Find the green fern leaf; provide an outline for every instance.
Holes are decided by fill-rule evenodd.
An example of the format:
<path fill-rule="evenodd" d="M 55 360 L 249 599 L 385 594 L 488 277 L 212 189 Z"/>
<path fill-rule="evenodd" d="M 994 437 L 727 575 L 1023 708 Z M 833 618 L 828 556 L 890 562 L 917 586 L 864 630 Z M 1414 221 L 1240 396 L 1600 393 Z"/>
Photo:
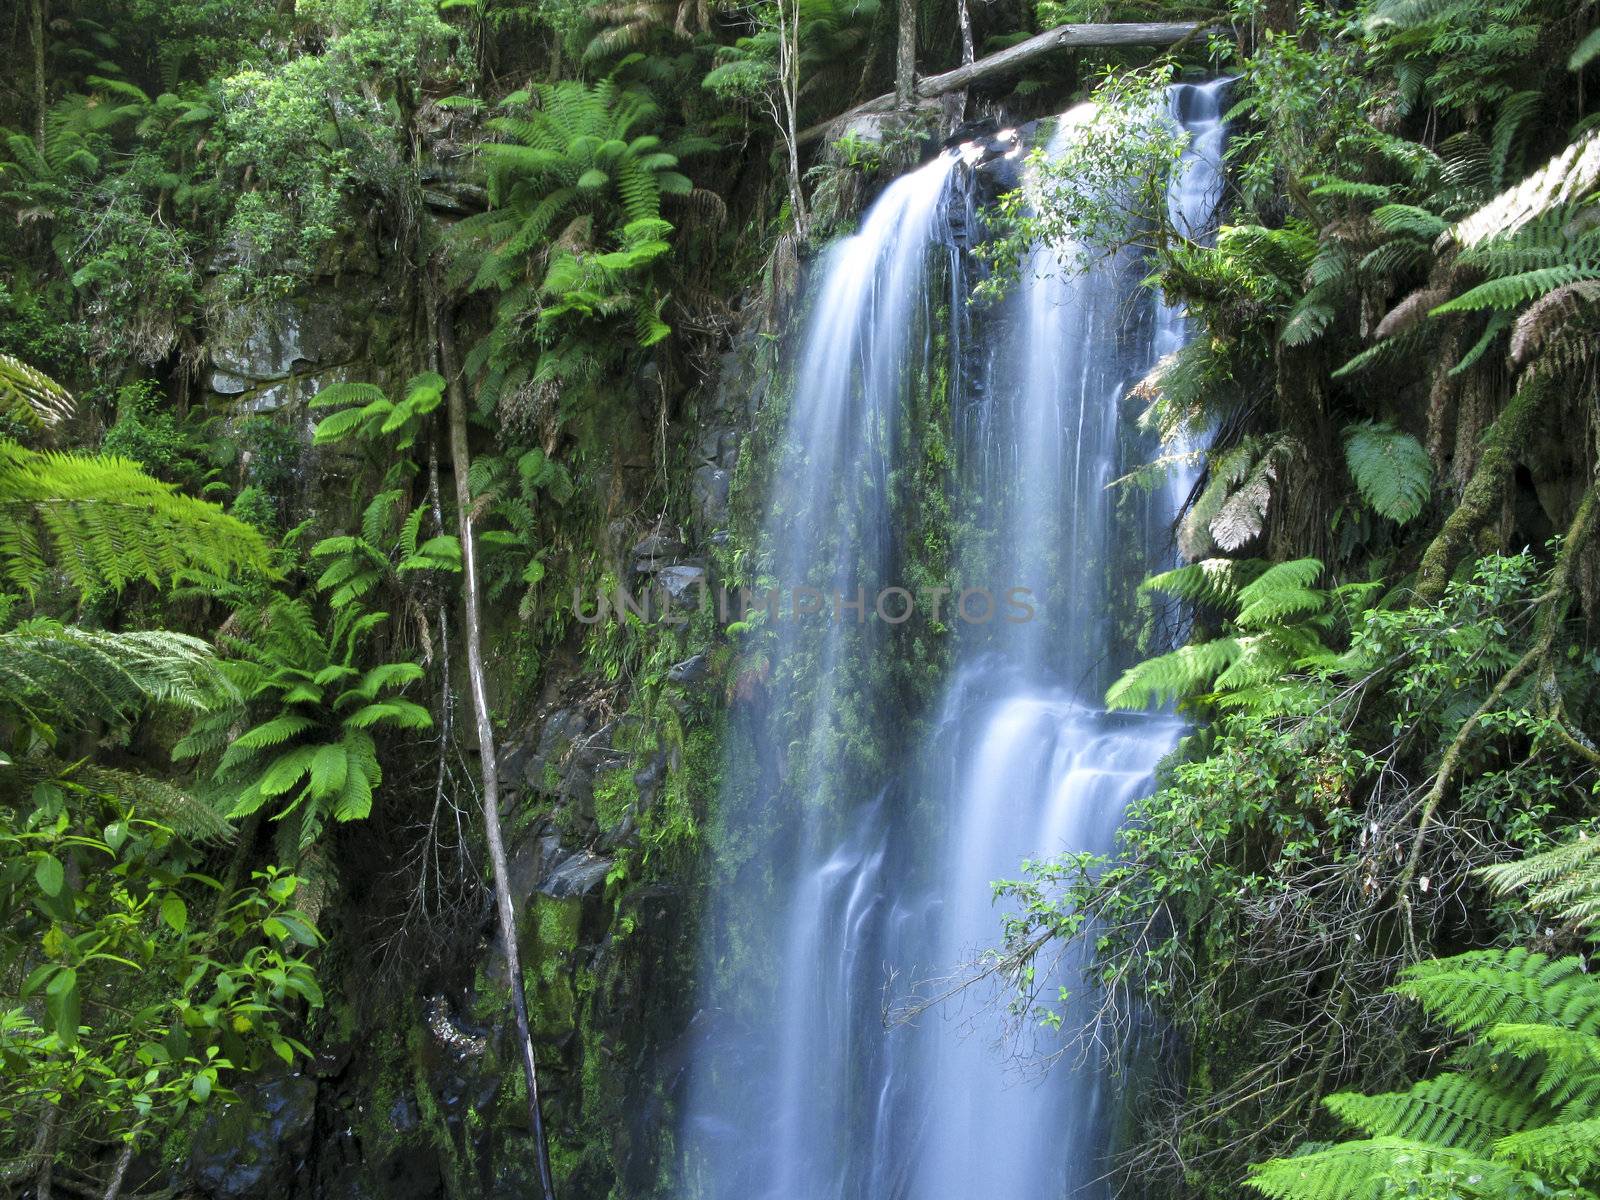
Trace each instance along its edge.
<path fill-rule="evenodd" d="M 342 744 L 330 744 L 318 747 L 311 761 L 309 787 L 312 796 L 316 798 L 330 797 L 343 792 L 349 769 L 349 762 L 346 747 Z"/>
<path fill-rule="evenodd" d="M 1421 514 L 1431 492 L 1432 472 L 1431 462 L 1425 449 L 1416 439 L 1385 424 L 1368 421 L 1347 427 L 1344 436 L 1346 465 L 1360 495 L 1379 515 L 1404 524 Z"/>
<path fill-rule="evenodd" d="M 1568 66 L 1570 70 L 1576 72 L 1582 70 L 1600 54 L 1600 28 L 1593 30 L 1582 40 L 1569 59 Z"/>
<path fill-rule="evenodd" d="M 1327 1097 L 1324 1104 L 1343 1121 L 1374 1137 L 1394 1137 L 1469 1151 L 1474 1154 L 1490 1155 L 1497 1140 L 1527 1125 L 1536 1111 L 1532 1104 L 1487 1083 L 1454 1073 L 1416 1083 L 1409 1091 L 1370 1096 L 1345 1092 Z"/>

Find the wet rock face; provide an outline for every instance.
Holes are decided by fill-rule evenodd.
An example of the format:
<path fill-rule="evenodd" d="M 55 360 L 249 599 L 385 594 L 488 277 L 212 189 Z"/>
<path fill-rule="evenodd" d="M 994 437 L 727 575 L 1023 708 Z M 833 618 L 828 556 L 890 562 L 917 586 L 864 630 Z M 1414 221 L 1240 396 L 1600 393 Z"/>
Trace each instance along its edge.
<path fill-rule="evenodd" d="M 271 412 L 310 398 L 316 391 L 348 374 L 344 367 L 357 356 L 364 341 L 360 309 L 336 296 L 311 300 L 287 298 L 261 313 L 239 316 L 211 336 L 206 347 L 213 367 L 208 380 L 210 390 L 246 412 Z"/>
<path fill-rule="evenodd" d="M 291 1193 L 287 1183 L 305 1174 L 310 1154 L 318 1090 L 316 1081 L 300 1074 L 247 1083 L 237 1088 L 239 1100 L 206 1115 L 192 1143 L 186 1174 L 190 1185 L 210 1200 L 273 1200 Z"/>
<path fill-rule="evenodd" d="M 752 336 L 743 336 L 722 359 L 715 388 L 701 402 L 698 418 L 701 430 L 695 445 L 695 463 L 691 476 L 691 500 L 695 529 L 700 537 L 709 541 L 730 522 L 729 504 L 733 478 L 739 463 L 744 434 L 752 425 L 754 417 L 764 403 L 771 376 L 763 357 L 760 342 Z"/>
<path fill-rule="evenodd" d="M 581 848 L 558 861 L 539 884 L 538 891 L 555 899 L 580 898 L 593 895 L 602 889 L 613 864 L 611 859 L 601 857 Z"/>
<path fill-rule="evenodd" d="M 532 754 L 514 747 L 507 755 L 507 774 L 526 794 L 551 796 L 561 806 L 566 820 L 577 835 L 592 835 L 599 830 L 595 816 L 596 779 L 629 763 L 628 755 L 612 746 L 616 723 L 591 716 L 576 707 L 555 710 L 545 721 Z"/>

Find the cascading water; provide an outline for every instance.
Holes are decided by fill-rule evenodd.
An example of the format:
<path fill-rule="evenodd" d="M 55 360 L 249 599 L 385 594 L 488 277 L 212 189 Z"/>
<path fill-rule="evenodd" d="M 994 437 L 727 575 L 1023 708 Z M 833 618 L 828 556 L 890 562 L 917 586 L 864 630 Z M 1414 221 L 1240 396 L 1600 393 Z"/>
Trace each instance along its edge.
<path fill-rule="evenodd" d="M 1039 250 L 1023 285 L 992 323 L 968 473 L 975 484 L 979 587 L 1028 589 L 1038 610 L 1034 621 L 983 625 L 964 638 L 923 768 L 897 784 L 891 763 L 845 765 L 862 713 L 841 711 L 842 699 L 884 704 L 861 665 L 892 649 L 881 622 L 828 619 L 775 621 L 765 707 L 742 732 L 757 775 L 725 782 L 716 877 L 705 918 L 701 1028 L 680 1129 L 685 1194 L 716 1200 L 1050 1200 L 1100 1190 L 1110 1129 L 1104 1072 L 1094 1059 L 1067 1063 L 1031 1082 L 1017 1071 L 1003 1015 L 977 987 L 899 1027 L 884 1028 L 885 970 L 911 981 L 956 967 L 999 936 L 991 881 L 1015 875 L 1025 857 L 1109 849 L 1126 804 L 1141 793 L 1180 729 L 1171 717 L 1108 717 L 1098 705 L 1113 668 L 1110 576 L 1127 548 L 1135 567 L 1151 559 L 1179 492 L 1171 488 L 1119 523 L 1105 485 L 1126 465 L 1127 424 L 1118 414 L 1129 383 L 1185 336 L 1183 317 L 1138 289 L 1137 263 L 1119 258 L 1078 274 Z M 962 279 L 947 216 L 958 162 L 947 155 L 893 184 L 867 214 L 860 233 L 836 245 L 821 263 L 763 533 L 772 580 L 850 596 L 895 582 L 891 500 L 907 391 L 927 375 L 941 250 L 957 292 Z M 1208 225 L 1219 185 L 1221 125 L 1215 85 L 1174 87 L 1172 110 L 1192 138 L 1170 192 L 1173 217 L 1198 231 Z M 1064 1020 L 1088 1023 L 1094 998 L 1075 986 Z M 1073 986 L 1076 963 L 1064 962 L 1051 985 Z"/>
<path fill-rule="evenodd" d="M 1017 876 L 1022 860 L 1067 852 L 1107 853 L 1128 803 L 1148 790 L 1157 763 L 1173 746 L 1182 726 L 1170 716 L 1107 715 L 1099 701 L 1116 670 L 1112 577 L 1156 562 L 1179 491 L 1171 488 L 1144 500 L 1145 512 L 1118 517 L 1108 484 L 1127 468 L 1128 422 L 1120 410 L 1130 385 L 1185 336 L 1181 312 L 1150 304 L 1134 260 L 1115 255 L 1080 270 L 1071 251 L 1036 249 L 1002 328 L 984 401 L 977 487 L 981 506 L 1003 533 L 996 550 L 980 555 L 997 588 L 1026 587 L 1040 605 L 1034 621 L 985 629 L 961 651 L 934 740 L 927 788 L 941 791 L 950 832 L 932 876 L 940 896 L 933 963 L 969 964 L 998 937 L 991 881 Z M 992 988 L 974 987 L 924 1017 L 919 1044 L 927 1117 L 912 1198 L 1104 1196 L 1113 1131 L 1105 1065 L 1095 1046 L 1096 993 L 1081 980 L 1082 941 L 1059 962 L 1035 965 L 1034 989 L 1048 1003 L 1065 987 L 1060 1038 L 1086 1033 L 1084 1053 L 1066 1056 L 1042 1077 L 1022 1069 L 1041 1049 L 1028 1042 L 1029 1023 L 1007 1022 Z M 1174 87 L 1171 110 L 1192 138 L 1168 194 L 1173 222 L 1198 232 L 1210 222 L 1219 183 L 1221 126 L 1215 85 Z M 1051 149 L 1085 133 L 1091 110 L 1078 109 L 1061 119 Z"/>
<path fill-rule="evenodd" d="M 835 244 L 823 259 L 792 381 L 793 396 L 763 533 L 768 578 L 781 590 L 763 712 L 747 718 L 752 753 L 765 768 L 747 808 L 724 787 L 719 875 L 706 921 L 701 1003 L 712 1024 L 701 1039 L 681 1127 L 690 1193 L 720 1200 L 859 1195 L 856 1182 L 863 1082 L 883 1070 L 877 1014 L 862 1007 L 875 996 L 890 829 L 886 796 L 847 796 L 830 804 L 821 797 L 874 785 L 839 762 L 867 713 L 844 710 L 844 697 L 865 695 L 852 681 L 881 648 L 882 626 L 832 606 L 834 596 L 874 595 L 891 568 L 890 488 L 901 407 L 928 360 L 935 280 L 928 270 L 936 247 L 951 248 L 946 199 L 958 159 L 947 154 L 892 184 L 867 214 L 860 232 Z M 814 587 L 821 613 L 796 613 L 795 588 Z M 855 813 L 842 828 L 833 813 Z"/>

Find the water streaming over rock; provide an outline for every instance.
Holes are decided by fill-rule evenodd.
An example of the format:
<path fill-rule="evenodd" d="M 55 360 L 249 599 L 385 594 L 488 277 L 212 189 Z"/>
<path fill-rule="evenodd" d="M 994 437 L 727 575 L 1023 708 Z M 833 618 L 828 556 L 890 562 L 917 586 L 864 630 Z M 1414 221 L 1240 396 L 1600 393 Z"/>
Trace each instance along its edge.
<path fill-rule="evenodd" d="M 966 474 L 976 495 L 972 563 L 994 589 L 1028 588 L 1039 607 L 1035 621 L 967 626 L 927 745 L 904 747 L 910 766 L 855 759 L 852 733 L 869 719 L 840 705 L 878 702 L 862 664 L 896 648 L 881 621 L 776 622 L 766 706 L 744 731 L 744 749 L 761 767 L 725 781 L 717 879 L 705 919 L 701 1028 L 680 1130 L 687 1194 L 714 1200 L 1042 1200 L 1103 1193 L 1113 1104 L 1103 1061 L 1066 1058 L 1045 1074 L 1020 1069 L 1034 1053 L 981 984 L 904 1022 L 885 1022 L 887 995 L 957 969 L 1000 936 L 991 881 L 1016 875 L 1025 857 L 1109 849 L 1126 804 L 1144 792 L 1180 727 L 1170 716 L 1107 716 L 1098 701 L 1116 668 L 1113 578 L 1158 563 L 1182 482 L 1119 508 L 1105 485 L 1151 449 L 1133 434 L 1123 399 L 1130 383 L 1185 337 L 1184 318 L 1138 287 L 1139 263 L 1123 256 L 1076 273 L 1040 249 L 1011 300 L 973 327 L 985 344 L 972 384 Z M 795 372 L 783 452 L 771 486 L 766 537 L 772 577 L 848 594 L 894 581 L 893 497 L 907 390 L 925 382 L 940 342 L 931 319 L 960 313 L 964 281 L 950 216 L 960 168 L 946 156 L 895 183 L 823 262 Z M 1192 136 L 1170 194 L 1173 218 L 1201 231 L 1210 221 L 1221 179 L 1218 86 L 1175 86 L 1171 110 Z M 1064 1014 L 1069 1027 L 1091 1021 L 1095 996 L 1075 986 Z M 1076 984 L 1077 961 L 1057 962 L 1047 988 Z"/>
<path fill-rule="evenodd" d="M 859 1178 L 863 1085 L 886 1070 L 874 996 L 885 949 L 880 942 L 883 899 L 891 884 L 889 804 L 880 770 L 851 765 L 851 743 L 872 715 L 859 706 L 869 692 L 858 680 L 883 650 L 884 626 L 832 608 L 833 596 L 873 595 L 891 572 L 892 524 L 889 498 L 904 404 L 925 379 L 933 348 L 932 320 L 955 273 L 937 267 L 954 253 L 948 198 L 958 157 L 945 155 L 890 185 L 868 212 L 858 233 L 833 245 L 818 264 L 809 315 L 790 383 L 790 405 L 763 529 L 766 575 L 781 591 L 767 661 L 750 669 L 766 676 L 760 705 L 747 705 L 729 738 L 760 766 L 756 777 L 725 783 L 719 815 L 717 879 L 705 921 L 701 1034 L 680 1130 L 689 1192 L 718 1200 L 861 1195 Z M 795 614 L 795 588 L 814 587 L 825 611 L 807 617 Z"/>

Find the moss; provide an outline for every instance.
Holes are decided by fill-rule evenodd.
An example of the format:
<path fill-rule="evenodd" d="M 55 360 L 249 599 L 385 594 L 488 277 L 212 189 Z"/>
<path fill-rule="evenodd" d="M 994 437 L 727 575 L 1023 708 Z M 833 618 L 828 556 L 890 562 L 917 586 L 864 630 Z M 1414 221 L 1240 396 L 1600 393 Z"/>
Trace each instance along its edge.
<path fill-rule="evenodd" d="M 596 820 L 602 831 L 609 832 L 617 829 L 636 808 L 639 798 L 637 786 L 634 781 L 634 770 L 630 767 L 622 767 L 604 774 L 596 782 L 594 793 L 595 813 Z"/>
<path fill-rule="evenodd" d="M 408 1032 L 407 1042 L 412 1078 L 422 1129 L 441 1156 L 442 1176 L 449 1200 L 469 1200 L 477 1191 L 470 1183 L 477 1177 L 470 1143 L 458 1145 L 437 1105 L 425 1068 L 422 1039 L 425 1035 L 420 1024 L 414 1024 Z"/>

